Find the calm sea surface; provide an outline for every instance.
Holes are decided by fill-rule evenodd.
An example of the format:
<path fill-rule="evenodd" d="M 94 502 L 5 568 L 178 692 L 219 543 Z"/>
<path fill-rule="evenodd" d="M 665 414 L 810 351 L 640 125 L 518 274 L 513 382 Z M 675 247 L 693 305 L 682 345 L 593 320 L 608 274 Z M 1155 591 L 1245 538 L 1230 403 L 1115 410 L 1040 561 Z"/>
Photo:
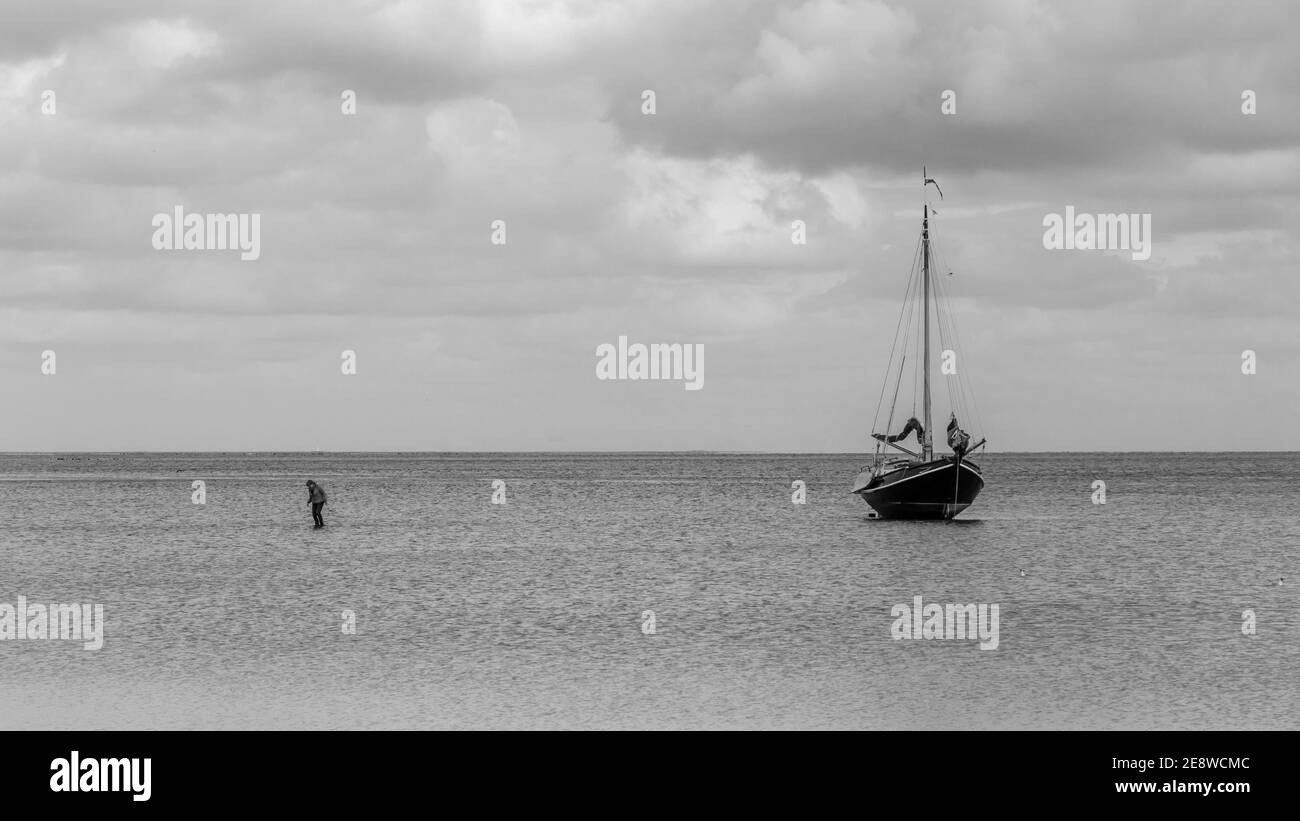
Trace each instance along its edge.
<path fill-rule="evenodd" d="M 981 459 L 988 484 L 974 506 L 951 524 L 871 521 L 865 503 L 848 492 L 863 456 L 671 454 L 0 454 L 0 602 L 100 603 L 107 623 L 103 649 L 89 652 L 73 641 L 0 640 L 0 728 L 1300 728 L 1300 454 L 1061 454 L 993 454 Z M 999 604 L 999 647 L 985 651 L 967 640 L 893 640 L 891 608 L 919 595 L 928 603 Z M 329 492 L 325 529 L 312 530 L 305 479 L 319 480 Z M 793 480 L 807 482 L 807 505 L 791 504 Z M 505 480 L 507 504 L 491 504 L 493 479 Z M 1090 501 L 1096 478 L 1107 482 L 1106 505 Z M 190 502 L 195 479 L 206 481 L 206 505 Z M 343 610 L 356 612 L 356 635 L 341 631 Z M 1257 635 L 1242 635 L 1245 610 L 1255 612 Z M 654 612 L 655 634 L 642 633 L 646 610 Z"/>

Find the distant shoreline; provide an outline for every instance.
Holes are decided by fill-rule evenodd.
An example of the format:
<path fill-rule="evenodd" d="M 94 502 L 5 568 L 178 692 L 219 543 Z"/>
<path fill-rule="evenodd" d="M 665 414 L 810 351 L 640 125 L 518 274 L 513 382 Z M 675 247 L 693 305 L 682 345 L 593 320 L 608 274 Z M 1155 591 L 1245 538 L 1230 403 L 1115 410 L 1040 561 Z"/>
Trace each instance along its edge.
<path fill-rule="evenodd" d="M 65 456 L 74 455 L 97 456 L 159 456 L 176 455 L 265 457 L 308 456 L 495 456 L 503 455 L 535 456 L 855 456 L 868 455 L 873 451 L 760 451 L 662 450 L 634 451 L 571 450 L 441 451 L 386 450 L 382 451 L 171 451 L 70 451 L 0 451 L 0 456 Z M 983 458 L 987 455 L 1002 456 L 1049 455 L 1144 455 L 1208 454 L 1263 455 L 1300 454 L 1297 450 L 1201 450 L 1197 451 L 1175 450 L 1125 451 L 1032 450 L 1026 451 L 997 450 L 973 458 Z"/>

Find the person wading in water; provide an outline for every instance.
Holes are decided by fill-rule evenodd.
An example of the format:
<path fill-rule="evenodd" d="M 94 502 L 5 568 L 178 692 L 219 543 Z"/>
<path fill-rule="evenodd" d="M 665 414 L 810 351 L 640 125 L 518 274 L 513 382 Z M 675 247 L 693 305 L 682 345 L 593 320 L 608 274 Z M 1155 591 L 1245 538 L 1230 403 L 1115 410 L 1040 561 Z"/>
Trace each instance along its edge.
<path fill-rule="evenodd" d="M 306 482 L 309 492 L 309 502 L 311 506 L 313 519 L 316 528 L 324 527 L 324 522 L 321 512 L 327 500 L 325 492 L 322 487 L 312 480 Z"/>

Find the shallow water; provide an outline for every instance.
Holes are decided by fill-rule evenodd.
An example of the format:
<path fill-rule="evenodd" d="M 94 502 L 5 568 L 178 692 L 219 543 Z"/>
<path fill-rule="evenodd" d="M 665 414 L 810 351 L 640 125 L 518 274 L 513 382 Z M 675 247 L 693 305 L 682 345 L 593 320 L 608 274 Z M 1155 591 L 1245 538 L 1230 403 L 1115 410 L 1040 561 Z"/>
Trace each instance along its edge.
<path fill-rule="evenodd" d="M 87 651 L 76 641 L 0 640 L 0 728 L 1300 728 L 1300 642 L 1297 638 L 1300 455 L 1294 454 L 995 454 L 982 459 L 988 486 L 973 506 L 952 524 L 870 521 L 865 503 L 847 492 L 863 456 L 670 454 L 0 454 L 0 600 L 103 603 L 107 625 L 102 650 Z M 999 604 L 999 646 L 989 651 L 968 640 L 893 640 L 891 606 L 925 602 Z M 313 531 L 304 481 L 315 477 L 329 491 L 325 529 Z M 791 504 L 791 481 L 807 481 L 807 505 Z M 506 481 L 507 504 L 491 505 L 493 479 Z M 1091 503 L 1093 480 L 1107 482 L 1107 504 Z M 194 479 L 206 481 L 206 505 L 191 504 Z M 1257 614 L 1257 635 L 1242 635 L 1245 609 Z M 356 635 L 341 632 L 343 610 L 356 612 Z M 642 633 L 646 610 L 654 611 L 655 634 Z"/>

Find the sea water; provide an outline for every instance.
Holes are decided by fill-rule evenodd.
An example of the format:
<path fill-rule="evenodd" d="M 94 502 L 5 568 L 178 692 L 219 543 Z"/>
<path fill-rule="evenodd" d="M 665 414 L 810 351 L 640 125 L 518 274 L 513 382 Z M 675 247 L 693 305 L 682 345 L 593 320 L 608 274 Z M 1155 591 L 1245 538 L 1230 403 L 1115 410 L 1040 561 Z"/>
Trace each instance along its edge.
<path fill-rule="evenodd" d="M 588 454 L 80 454 L 0 454 L 0 600 L 102 604 L 104 643 L 95 651 L 76 641 L 0 640 L 0 728 L 1187 728 L 1300 728 L 1300 641 L 1294 627 L 1300 608 L 1300 457 L 1295 454 L 994 454 L 980 459 L 988 485 L 973 505 L 952 523 L 870 521 L 866 504 L 849 492 L 862 455 Z M 898 640 L 891 610 L 923 601 L 999 607 L 997 649 L 972 641 Z M 313 530 L 305 482 L 312 477 L 327 489 L 326 528 Z M 796 480 L 806 484 L 806 504 L 791 503 Z M 1094 503 L 1096 480 L 1106 482 L 1105 504 Z M 194 481 L 204 482 L 203 504 L 195 504 Z"/>

